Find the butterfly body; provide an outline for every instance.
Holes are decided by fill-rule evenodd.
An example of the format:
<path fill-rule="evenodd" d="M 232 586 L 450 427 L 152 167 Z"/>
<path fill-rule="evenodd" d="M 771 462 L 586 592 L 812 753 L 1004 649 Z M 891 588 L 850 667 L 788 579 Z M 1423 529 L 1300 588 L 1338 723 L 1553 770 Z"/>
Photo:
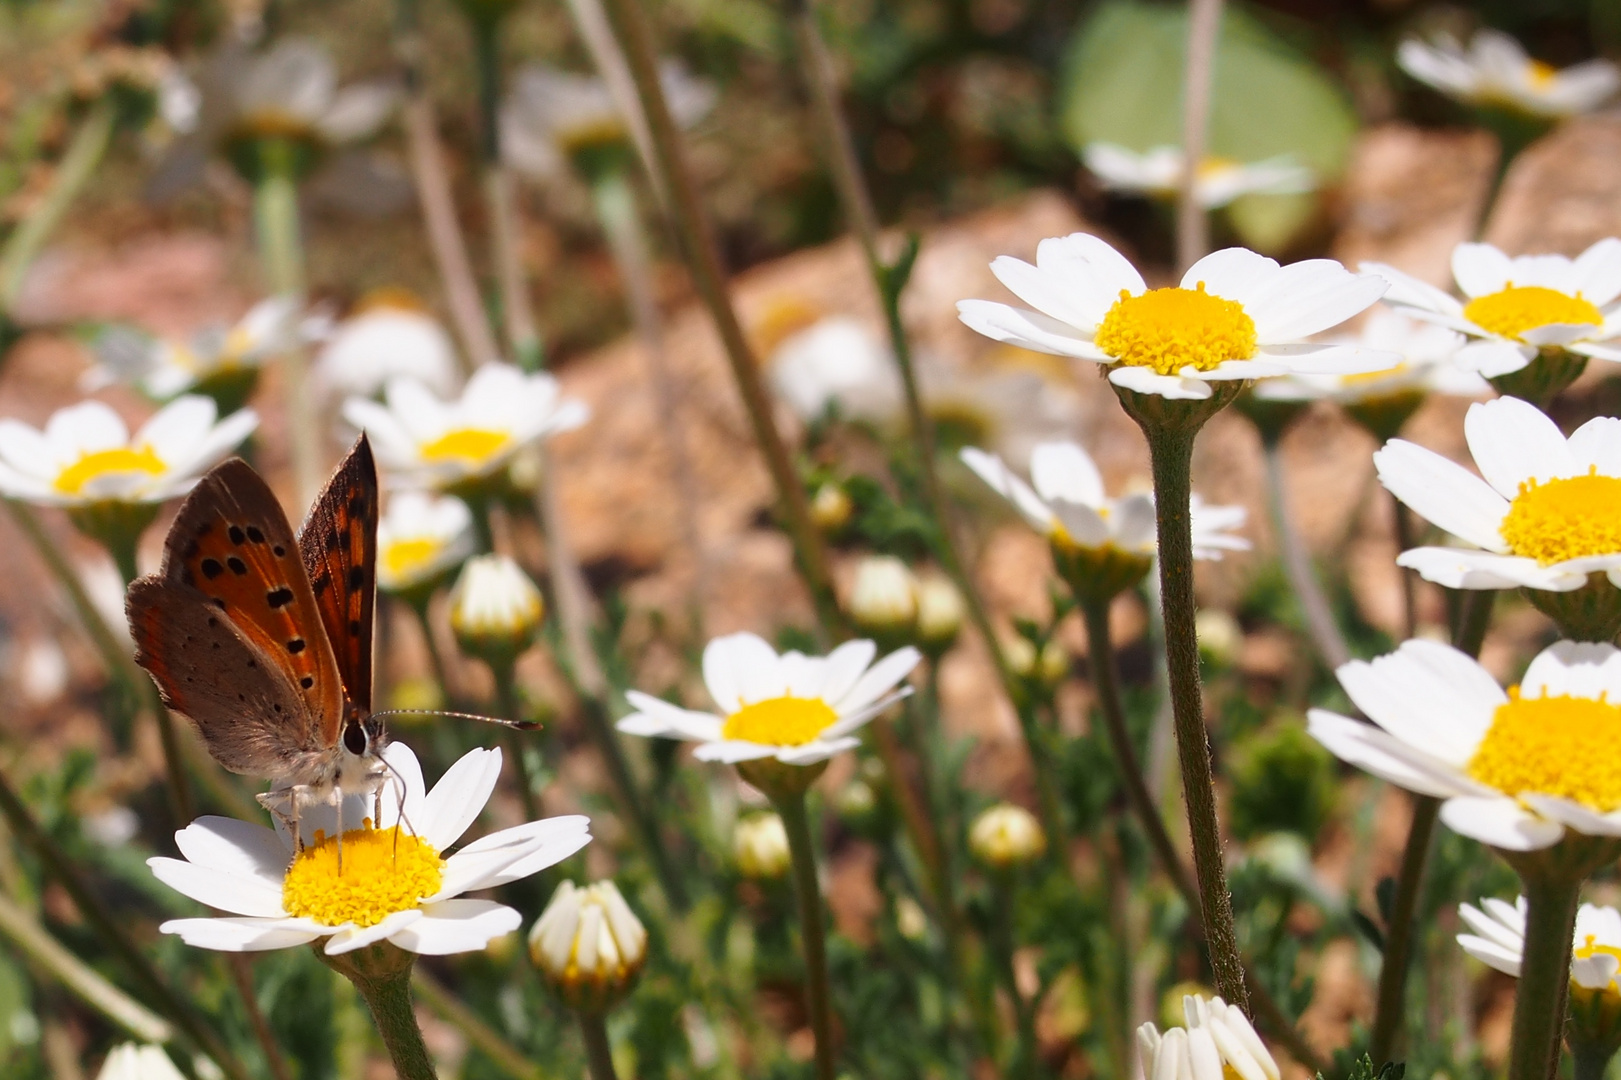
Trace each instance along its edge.
<path fill-rule="evenodd" d="M 296 827 L 299 806 L 379 791 L 387 771 L 380 754 L 387 740 L 382 723 L 370 714 L 378 486 L 370 447 L 363 435 L 337 469 L 296 538 L 275 496 L 253 468 L 236 458 L 208 472 L 184 502 L 167 538 L 161 571 L 132 583 L 126 605 L 139 664 L 151 674 L 167 707 L 193 721 L 214 759 L 230 771 L 268 779 L 273 789 L 260 800 Z"/>

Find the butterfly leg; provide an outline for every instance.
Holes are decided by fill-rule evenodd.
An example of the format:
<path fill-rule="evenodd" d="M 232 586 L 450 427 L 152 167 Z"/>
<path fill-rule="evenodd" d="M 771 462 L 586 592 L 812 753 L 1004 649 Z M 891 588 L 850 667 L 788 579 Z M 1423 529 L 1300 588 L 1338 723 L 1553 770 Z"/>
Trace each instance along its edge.
<path fill-rule="evenodd" d="M 284 789 L 257 794 L 256 799 L 272 816 L 280 825 L 287 829 L 295 841 L 295 853 L 301 853 L 304 847 L 299 826 L 298 813 L 298 802 L 291 789 Z"/>

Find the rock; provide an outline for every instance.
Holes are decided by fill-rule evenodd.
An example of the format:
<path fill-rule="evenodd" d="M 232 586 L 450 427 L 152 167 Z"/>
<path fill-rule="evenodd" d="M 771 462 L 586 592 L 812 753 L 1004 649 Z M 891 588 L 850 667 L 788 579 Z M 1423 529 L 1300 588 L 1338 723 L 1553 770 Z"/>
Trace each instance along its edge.
<path fill-rule="evenodd" d="M 1610 114 L 1574 118 L 1524 150 L 1510 167 L 1484 238 L 1512 254 L 1560 253 L 1574 256 L 1599 239 L 1621 234 L 1621 178 L 1614 165 L 1621 152 L 1621 119 Z"/>

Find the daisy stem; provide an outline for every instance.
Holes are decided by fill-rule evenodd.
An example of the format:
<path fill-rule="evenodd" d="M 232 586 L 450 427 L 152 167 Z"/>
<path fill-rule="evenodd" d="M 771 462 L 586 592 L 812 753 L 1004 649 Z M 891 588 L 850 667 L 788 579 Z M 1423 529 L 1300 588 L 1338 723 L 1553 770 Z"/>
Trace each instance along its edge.
<path fill-rule="evenodd" d="M 520 801 L 526 822 L 540 820 L 540 808 L 537 802 L 534 780 L 529 767 L 522 732 L 508 728 L 504 733 L 516 772 L 519 786 Z M 496 689 L 497 707 L 503 719 L 521 721 L 525 716 L 518 689 L 514 663 L 510 661 L 490 665 Z"/>
<path fill-rule="evenodd" d="M 1583 877 L 1553 872 L 1522 874 L 1527 901 L 1524 944 L 1516 994 L 1507 1073 L 1508 1080 L 1551 1080 L 1556 1071 L 1566 1012 L 1573 935 Z"/>
<path fill-rule="evenodd" d="M 1204 159 L 1208 138 L 1214 68 L 1223 5 L 1221 0 L 1190 0 L 1183 94 L 1183 129 L 1182 136 L 1183 166 L 1177 205 L 1177 249 L 1179 270 L 1185 270 L 1209 251 L 1209 222 L 1207 213 L 1198 196 L 1199 169 Z"/>
<path fill-rule="evenodd" d="M 1406 1014 L 1406 984 L 1413 941 L 1414 918 L 1441 800 L 1432 797 L 1416 795 L 1412 797 L 1412 817 L 1395 883 L 1386 931 L 1374 1018 L 1370 1034 L 1369 1054 L 1377 1065 L 1393 1058 Z M 1454 645 L 1472 657 L 1480 652 L 1496 592 L 1483 590 L 1468 592 L 1453 635 Z"/>
<path fill-rule="evenodd" d="M 418 601 L 413 601 L 408 604 L 416 617 L 428 656 L 431 671 L 445 705 L 453 709 L 457 707 L 457 699 L 452 690 L 444 657 L 434 633 L 428 609 L 430 597 L 424 596 Z"/>
<path fill-rule="evenodd" d="M 1295 526 L 1288 504 L 1281 452 L 1276 441 L 1263 440 L 1268 499 L 1282 565 L 1305 619 L 1307 630 L 1320 657 L 1331 671 L 1351 660 L 1351 653 L 1332 611 L 1312 562 L 1311 556 Z"/>
<path fill-rule="evenodd" d="M 398 1080 L 437 1080 L 437 1073 L 416 1019 L 412 1001 L 410 964 L 402 969 L 370 976 L 352 974 L 349 969 L 344 969 L 368 1006 L 394 1066 Z"/>
<path fill-rule="evenodd" d="M 582 1036 L 586 1049 L 590 1080 L 617 1080 L 617 1075 L 613 1061 L 611 1047 L 606 1028 L 604 1016 L 599 1012 L 577 1012 Z"/>
<path fill-rule="evenodd" d="M 782 523 L 793 544 L 798 567 L 823 627 L 836 628 L 843 626 L 831 580 L 825 545 L 811 520 L 806 492 L 776 425 L 773 404 L 765 388 L 760 365 L 748 343 L 732 305 L 713 230 L 684 156 L 680 136 L 659 81 L 651 32 L 639 0 L 608 0 L 605 7 L 631 71 L 649 126 L 653 151 L 652 172 L 669 196 L 671 214 L 680 235 L 697 291 L 714 321 L 758 445 L 776 488 Z"/>
<path fill-rule="evenodd" d="M 1006 1075 L 1027 1080 L 1037 1075 L 1038 1063 L 1033 1003 L 1026 1000 L 1019 988 L 1014 960 L 1015 942 L 1014 914 L 1016 910 L 1017 884 L 1011 872 L 1001 872 L 993 875 L 995 909 L 992 913 L 990 943 L 998 975 L 1009 998 L 1015 1017 L 1017 1032 L 1015 1056 Z"/>
<path fill-rule="evenodd" d="M 53 175 L 45 196 L 13 231 L 0 251 L 0 316 L 9 315 L 19 299 L 28 271 L 40 249 L 63 218 L 79 193 L 95 171 L 109 146 L 116 127 L 117 107 L 110 92 L 95 103 L 75 132 Z"/>
<path fill-rule="evenodd" d="M 778 792 L 774 801 L 785 826 L 789 842 L 793 875 L 801 921 L 808 1005 L 815 1044 L 816 1080 L 835 1080 L 835 1055 L 832 1037 L 832 1010 L 825 944 L 825 919 L 817 874 L 813 839 L 809 823 L 805 791 Z"/>
<path fill-rule="evenodd" d="M 1250 1003 L 1225 874 L 1224 853 L 1216 804 L 1209 738 L 1204 723 L 1196 633 L 1191 520 L 1191 470 L 1193 446 L 1198 425 L 1157 424 L 1148 429 L 1154 485 L 1160 579 L 1166 654 L 1174 722 L 1203 927 L 1216 989 L 1225 1000 L 1250 1013 Z"/>

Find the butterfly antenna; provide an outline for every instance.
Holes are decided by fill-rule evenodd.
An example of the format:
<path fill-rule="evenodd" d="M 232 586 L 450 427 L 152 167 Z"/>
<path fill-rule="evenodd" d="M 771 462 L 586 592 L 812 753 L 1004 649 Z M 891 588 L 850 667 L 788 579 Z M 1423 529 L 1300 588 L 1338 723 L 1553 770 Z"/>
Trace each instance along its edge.
<path fill-rule="evenodd" d="M 408 829 L 413 836 L 417 835 L 414 827 L 404 813 L 404 801 L 406 793 L 406 782 L 402 773 L 384 758 L 379 756 L 378 759 L 391 774 L 396 783 L 397 797 L 397 815 L 400 823 Z M 394 839 L 394 845 L 396 858 L 399 831 L 396 827 Z"/>
<path fill-rule="evenodd" d="M 513 720 L 487 716 L 482 714 L 436 709 L 390 709 L 370 714 L 373 719 L 401 715 L 412 716 L 435 716 L 478 721 L 495 724 L 519 730 L 540 730 L 543 725 L 535 721 Z"/>

